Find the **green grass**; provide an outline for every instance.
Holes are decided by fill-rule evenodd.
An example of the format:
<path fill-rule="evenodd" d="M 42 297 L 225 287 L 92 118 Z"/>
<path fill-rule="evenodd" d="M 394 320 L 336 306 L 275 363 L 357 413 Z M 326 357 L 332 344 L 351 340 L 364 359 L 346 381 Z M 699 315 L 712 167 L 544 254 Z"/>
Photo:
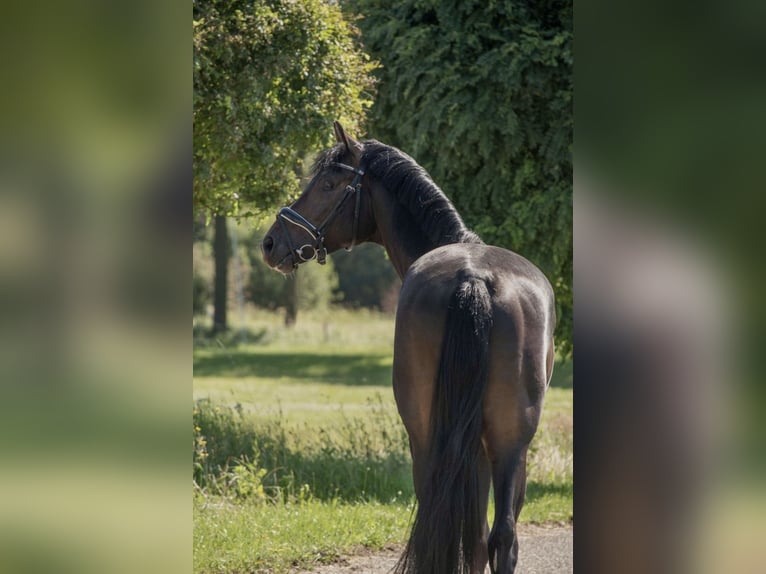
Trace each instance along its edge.
<path fill-rule="evenodd" d="M 391 350 L 382 351 L 372 348 L 366 351 L 299 351 L 248 346 L 229 351 L 212 350 L 206 349 L 195 354 L 195 398 L 208 398 L 216 402 L 234 406 L 239 405 L 247 412 L 262 420 L 270 419 L 280 415 L 292 422 L 298 421 L 320 423 L 337 421 L 338 410 L 342 407 L 347 413 L 368 411 L 370 401 L 380 396 L 394 413 L 393 393 L 390 384 L 392 359 Z"/>
<path fill-rule="evenodd" d="M 250 342 L 242 343 L 240 338 L 215 341 L 196 340 L 194 358 L 195 432 L 195 572 L 285 572 L 292 566 L 330 560 L 361 545 L 373 548 L 404 541 L 414 501 L 407 439 L 395 408 L 390 381 L 393 343 L 393 319 L 379 314 L 340 312 L 322 316 L 302 315 L 295 330 L 283 329 L 279 316 L 263 313 L 249 319 Z M 537 435 L 529 452 L 527 497 L 521 520 L 532 522 L 569 521 L 572 515 L 572 413 L 571 362 L 557 365 Z"/>
<path fill-rule="evenodd" d="M 409 522 L 412 509 L 404 505 L 372 503 L 345 504 L 341 503 L 313 501 L 298 505 L 281 505 L 244 503 L 232 504 L 222 500 L 206 501 L 194 500 L 194 562 L 196 571 L 215 572 L 284 572 L 295 567 L 307 567 L 317 563 L 330 562 L 354 548 L 362 546 L 377 550 L 388 544 L 399 542 Z"/>

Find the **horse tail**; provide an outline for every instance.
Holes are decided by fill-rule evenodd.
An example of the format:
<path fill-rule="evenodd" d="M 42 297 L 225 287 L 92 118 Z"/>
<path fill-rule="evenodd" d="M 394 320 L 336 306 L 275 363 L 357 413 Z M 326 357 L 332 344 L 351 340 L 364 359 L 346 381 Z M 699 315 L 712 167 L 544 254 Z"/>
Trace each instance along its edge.
<path fill-rule="evenodd" d="M 432 408 L 432 436 L 426 476 L 414 520 L 410 539 L 403 555 L 394 571 L 398 574 L 468 574 L 476 558 L 476 549 L 482 537 L 486 516 L 481 516 L 480 488 L 477 466 L 481 448 L 482 418 L 482 401 L 488 377 L 489 351 L 489 336 L 492 323 L 491 299 L 485 281 L 470 276 L 461 281 L 451 298 L 447 314 Z"/>

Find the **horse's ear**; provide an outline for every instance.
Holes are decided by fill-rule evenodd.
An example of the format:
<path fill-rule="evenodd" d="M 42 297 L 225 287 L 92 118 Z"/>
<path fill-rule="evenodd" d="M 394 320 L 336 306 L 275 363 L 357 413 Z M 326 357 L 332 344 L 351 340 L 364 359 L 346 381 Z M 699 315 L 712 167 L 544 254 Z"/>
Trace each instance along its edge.
<path fill-rule="evenodd" d="M 337 143 L 345 143 L 345 133 L 341 125 L 338 121 L 333 121 L 333 128 Z"/>
<path fill-rule="evenodd" d="M 357 159 L 360 157 L 362 149 L 362 145 L 357 141 L 346 133 L 341 124 L 337 121 L 333 121 L 333 127 L 337 143 L 343 143 L 351 154 Z"/>

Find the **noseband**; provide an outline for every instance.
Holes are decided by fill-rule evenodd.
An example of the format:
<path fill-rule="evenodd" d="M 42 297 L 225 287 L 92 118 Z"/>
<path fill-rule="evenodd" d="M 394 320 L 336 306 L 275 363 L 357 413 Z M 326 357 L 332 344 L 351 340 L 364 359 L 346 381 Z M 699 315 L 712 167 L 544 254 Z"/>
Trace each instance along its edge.
<path fill-rule="evenodd" d="M 362 185 L 361 180 L 365 173 L 364 167 L 356 168 L 346 164 L 333 162 L 329 165 L 353 172 L 355 176 L 351 184 L 346 186 L 344 194 L 327 217 L 319 226 L 315 226 L 291 207 L 285 207 L 279 210 L 277 217 L 291 252 L 293 260 L 293 267 L 297 268 L 300 263 L 310 261 L 316 257 L 318 264 L 326 264 L 327 250 L 324 245 L 325 236 L 328 228 L 342 209 L 346 202 L 351 196 L 355 194 L 355 204 L 351 245 L 345 249 L 350 252 L 356 244 Z M 313 242 L 295 248 L 288 232 L 286 222 L 301 228 L 311 236 Z"/>

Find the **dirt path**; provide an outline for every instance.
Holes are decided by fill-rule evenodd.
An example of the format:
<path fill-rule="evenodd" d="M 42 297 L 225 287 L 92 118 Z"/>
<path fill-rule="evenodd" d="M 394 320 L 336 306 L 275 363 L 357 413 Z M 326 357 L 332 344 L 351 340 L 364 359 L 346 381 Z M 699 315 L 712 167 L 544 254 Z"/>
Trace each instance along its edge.
<path fill-rule="evenodd" d="M 573 546 L 573 527 L 556 525 L 544 526 L 522 524 L 518 528 L 520 549 L 520 556 L 516 574 L 571 574 L 573 570 L 572 550 Z M 325 566 L 311 571 L 316 574 L 386 574 L 392 569 L 400 555 L 401 547 L 390 547 L 375 553 L 367 551 L 343 559 L 337 563 Z"/>

